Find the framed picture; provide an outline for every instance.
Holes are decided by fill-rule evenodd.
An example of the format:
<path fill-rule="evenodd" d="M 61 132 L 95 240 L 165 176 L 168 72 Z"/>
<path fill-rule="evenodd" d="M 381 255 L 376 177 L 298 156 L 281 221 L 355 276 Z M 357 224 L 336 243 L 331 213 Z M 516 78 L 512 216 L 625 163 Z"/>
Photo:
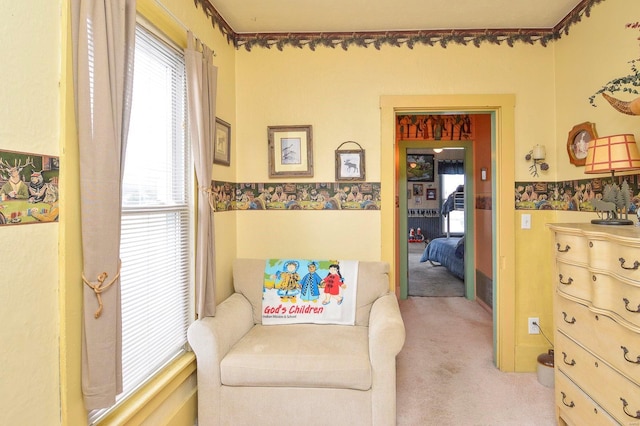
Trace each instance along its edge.
<path fill-rule="evenodd" d="M 214 163 L 229 166 L 230 164 L 230 148 L 231 128 L 230 124 L 216 117 L 215 133 L 214 138 Z"/>
<path fill-rule="evenodd" d="M 423 195 L 423 185 L 421 184 L 413 184 L 413 195 L 417 197 Z"/>
<path fill-rule="evenodd" d="M 407 160 L 407 180 L 411 181 L 434 182 L 434 155 L 430 154 L 407 154 L 406 158 Z"/>
<path fill-rule="evenodd" d="M 294 126 L 268 126 L 268 133 L 269 161 L 269 177 L 313 177 L 312 125 L 296 125 Z"/>
<path fill-rule="evenodd" d="M 426 200 L 436 200 L 436 189 L 434 188 L 427 188 L 426 191 Z"/>
<path fill-rule="evenodd" d="M 568 135 L 567 146 L 567 150 L 571 164 L 578 166 L 584 166 L 586 161 L 588 144 L 591 140 L 598 138 L 595 128 L 595 124 L 588 122 L 584 122 L 573 127 Z"/>
<path fill-rule="evenodd" d="M 336 181 L 350 181 L 365 180 L 365 150 L 356 142 L 352 141 L 348 141 L 341 144 L 335 152 L 335 175 Z M 346 143 L 352 143 L 357 145 L 361 149 L 343 150 L 339 149 Z"/>

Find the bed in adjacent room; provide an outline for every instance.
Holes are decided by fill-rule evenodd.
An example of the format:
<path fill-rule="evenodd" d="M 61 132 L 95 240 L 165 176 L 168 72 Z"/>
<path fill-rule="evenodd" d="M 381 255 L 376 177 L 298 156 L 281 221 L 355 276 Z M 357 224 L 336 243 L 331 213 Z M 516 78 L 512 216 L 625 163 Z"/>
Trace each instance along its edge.
<path fill-rule="evenodd" d="M 435 266 L 443 266 L 456 277 L 464 281 L 464 236 L 456 237 L 449 237 L 437 238 L 430 241 L 426 247 L 420 259 L 420 262 L 430 262 Z"/>

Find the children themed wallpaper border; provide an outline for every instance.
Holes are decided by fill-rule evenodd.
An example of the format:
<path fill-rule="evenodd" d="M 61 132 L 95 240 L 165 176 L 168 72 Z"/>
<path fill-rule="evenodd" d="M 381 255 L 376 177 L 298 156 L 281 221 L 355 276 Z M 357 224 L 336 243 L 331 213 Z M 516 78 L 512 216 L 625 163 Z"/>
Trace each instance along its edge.
<path fill-rule="evenodd" d="M 49 222 L 57 222 L 59 213 L 58 199 L 59 157 L 31 153 L 8 151 L 0 151 L 0 226 Z"/>
<path fill-rule="evenodd" d="M 380 210 L 381 192 L 380 182 L 346 183 L 333 182 L 329 183 L 282 183 L 278 182 L 260 183 L 235 183 L 219 181 L 212 181 L 212 196 L 216 211 L 253 210 Z"/>
<path fill-rule="evenodd" d="M 521 210 L 557 210 L 593 212 L 597 210 L 590 200 L 601 200 L 606 183 L 611 183 L 611 177 L 590 179 L 570 180 L 555 182 L 515 182 L 515 208 Z M 619 187 L 626 180 L 629 187 L 631 203 L 628 213 L 636 213 L 640 207 L 640 175 L 627 175 L 625 176 L 615 176 L 615 182 Z"/>

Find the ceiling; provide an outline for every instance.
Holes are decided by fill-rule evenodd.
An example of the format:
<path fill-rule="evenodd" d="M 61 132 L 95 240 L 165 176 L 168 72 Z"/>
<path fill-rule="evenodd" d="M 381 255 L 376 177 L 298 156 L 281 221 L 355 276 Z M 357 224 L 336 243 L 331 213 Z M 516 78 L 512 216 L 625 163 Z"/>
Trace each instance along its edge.
<path fill-rule="evenodd" d="M 208 0 L 235 33 L 275 33 L 394 31 L 460 29 L 505 29 L 552 28 L 561 22 L 582 0 L 239 0 Z"/>

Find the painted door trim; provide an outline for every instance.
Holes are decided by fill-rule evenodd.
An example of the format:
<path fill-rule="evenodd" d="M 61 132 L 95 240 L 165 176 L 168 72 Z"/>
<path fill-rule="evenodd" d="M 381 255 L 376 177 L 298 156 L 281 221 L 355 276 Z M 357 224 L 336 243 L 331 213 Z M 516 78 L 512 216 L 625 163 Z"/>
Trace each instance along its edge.
<path fill-rule="evenodd" d="M 392 285 L 399 295 L 399 271 L 400 247 L 397 232 L 399 221 L 399 196 L 397 188 L 399 153 L 395 137 L 395 116 L 400 112 L 448 111 L 483 112 L 495 112 L 495 141 L 492 145 L 494 198 L 493 202 L 494 240 L 493 254 L 494 264 L 494 301 L 493 305 L 494 325 L 494 355 L 496 366 L 502 371 L 515 371 L 515 208 L 512 195 L 515 179 L 514 151 L 515 139 L 515 95 L 503 94 L 487 95 L 384 95 L 380 97 L 381 121 L 380 162 L 382 191 L 381 220 L 381 259 L 389 263 Z"/>

